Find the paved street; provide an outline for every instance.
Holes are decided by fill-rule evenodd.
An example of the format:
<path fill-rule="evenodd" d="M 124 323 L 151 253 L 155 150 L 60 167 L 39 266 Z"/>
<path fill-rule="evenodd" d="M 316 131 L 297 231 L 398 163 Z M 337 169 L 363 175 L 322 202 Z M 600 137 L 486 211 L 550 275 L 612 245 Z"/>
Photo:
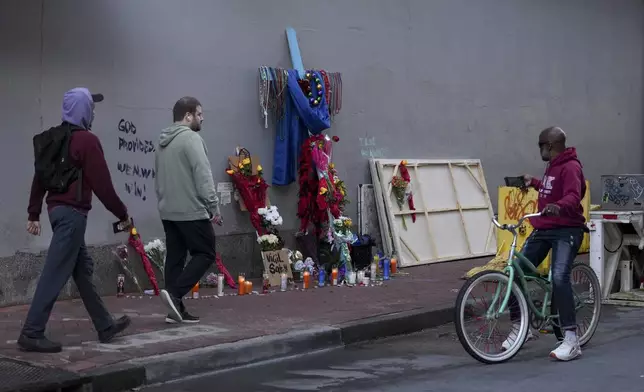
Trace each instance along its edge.
<path fill-rule="evenodd" d="M 540 335 L 539 340 L 528 342 L 517 356 L 509 362 L 499 365 L 482 365 L 467 355 L 456 338 L 452 324 L 413 335 L 382 340 L 377 342 L 278 362 L 211 374 L 204 377 L 187 379 L 164 385 L 147 387 L 144 392 L 173 392 L 205 390 L 274 392 L 279 391 L 378 391 L 413 392 L 428 391 L 453 392 L 476 391 L 567 392 L 582 391 L 587 392 L 616 390 L 621 392 L 642 391 L 644 380 L 644 309 L 618 308 L 605 306 L 599 329 L 579 360 L 568 363 L 558 363 L 547 358 L 555 339 L 550 335 Z"/>

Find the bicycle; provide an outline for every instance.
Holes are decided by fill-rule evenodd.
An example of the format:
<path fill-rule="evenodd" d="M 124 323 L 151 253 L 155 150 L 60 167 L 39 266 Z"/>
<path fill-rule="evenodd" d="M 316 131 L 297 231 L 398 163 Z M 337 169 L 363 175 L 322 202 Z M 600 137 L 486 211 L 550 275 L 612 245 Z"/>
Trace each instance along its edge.
<path fill-rule="evenodd" d="M 456 301 L 455 312 L 456 332 L 463 347 L 472 357 L 483 363 L 490 364 L 506 362 L 517 354 L 525 342 L 531 327 L 543 333 L 550 325 L 558 340 L 563 340 L 563 334 L 558 322 L 559 315 L 553 313 L 552 305 L 548 306 L 552 293 L 552 270 L 547 277 L 541 275 L 536 268 L 517 248 L 518 230 L 526 219 L 540 216 L 541 213 L 524 215 L 516 224 L 500 224 L 494 217 L 492 220 L 495 226 L 502 230 L 506 230 L 514 234 L 506 266 L 503 271 L 483 271 L 470 278 L 460 290 Z M 601 293 L 599 281 L 593 270 L 586 263 L 574 262 L 572 267 L 571 278 L 575 300 L 575 312 L 579 315 L 580 310 L 592 302 L 592 317 L 588 325 L 578 325 L 579 342 L 581 346 L 586 345 L 595 333 L 599 320 L 601 309 Z M 500 352 L 492 354 L 483 351 L 475 345 L 484 335 L 483 330 L 479 328 L 479 336 L 475 343 L 466 332 L 466 316 L 473 315 L 475 320 L 483 320 L 493 325 L 491 332 L 487 333 L 489 338 L 498 331 L 500 317 L 509 313 L 511 293 L 520 312 L 520 323 L 510 320 L 511 330 L 510 334 L 514 333 L 517 337 L 504 348 L 502 342 Z M 488 306 L 487 301 L 483 301 L 484 311 L 482 316 L 474 316 L 474 306 L 467 302 L 467 298 L 482 282 L 485 289 L 488 284 L 498 284 Z M 586 275 L 589 286 L 589 295 L 583 299 L 575 290 L 578 285 L 572 283 L 574 276 Z M 545 291 L 541 300 L 532 298 L 528 286 L 532 282 Z M 509 338 L 501 338 L 503 342 L 509 342 Z M 522 267 L 527 267 L 527 274 Z"/>

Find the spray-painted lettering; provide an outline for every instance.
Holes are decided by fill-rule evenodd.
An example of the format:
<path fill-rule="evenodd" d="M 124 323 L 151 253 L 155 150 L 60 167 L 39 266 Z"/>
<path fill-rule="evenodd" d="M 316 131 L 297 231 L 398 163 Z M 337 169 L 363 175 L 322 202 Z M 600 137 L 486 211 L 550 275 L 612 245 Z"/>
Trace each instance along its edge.
<path fill-rule="evenodd" d="M 130 152 L 141 153 L 145 154 L 152 153 L 156 150 L 154 144 L 151 140 L 142 140 L 138 138 L 131 140 L 127 140 L 122 137 L 118 137 L 118 150 L 124 150 Z"/>
<path fill-rule="evenodd" d="M 360 152 L 361 156 L 365 158 L 384 158 L 388 155 L 389 149 L 387 148 L 378 148 L 376 142 L 376 137 L 359 137 L 360 148 L 361 146 Z"/>
<path fill-rule="evenodd" d="M 505 217 L 506 220 L 513 220 L 515 221 L 527 214 L 535 213 L 537 209 L 537 204 L 536 200 L 525 200 L 525 198 L 528 193 L 517 189 L 512 189 L 504 199 Z"/>
<path fill-rule="evenodd" d="M 151 166 L 151 162 L 146 164 L 150 158 L 142 158 L 155 151 L 155 144 L 150 140 L 144 139 L 140 134 L 136 137 L 138 131 L 136 125 L 131 121 L 121 118 L 116 127 L 119 133 L 117 149 L 120 153 L 120 159 L 117 163 L 116 167 L 123 180 L 124 189 L 128 195 L 134 196 L 138 199 L 145 201 L 147 200 L 147 185 L 151 185 L 148 181 L 155 178 L 156 174 L 155 170 Z M 136 159 L 139 163 L 129 163 L 132 154 L 142 156 Z"/>
<path fill-rule="evenodd" d="M 156 174 L 154 169 L 150 168 L 142 167 L 136 164 L 132 164 L 124 162 L 118 162 L 117 167 L 118 171 L 128 176 L 138 177 L 143 179 L 154 178 Z"/>
<path fill-rule="evenodd" d="M 118 124 L 118 130 L 121 132 L 128 134 L 132 134 L 132 135 L 136 134 L 136 126 L 131 122 L 124 119 L 121 119 Z"/>
<path fill-rule="evenodd" d="M 625 206 L 628 202 L 630 200 L 630 196 L 622 191 L 622 187 L 620 185 L 616 184 L 614 180 L 609 178 L 604 181 L 604 193 L 601 200 L 605 203 L 609 201 L 614 204 L 618 206 Z"/>
<path fill-rule="evenodd" d="M 128 181 L 124 183 L 126 192 L 129 194 L 139 198 L 144 201 L 147 199 L 146 192 L 147 192 L 147 188 L 145 183 L 141 183 L 136 181 Z"/>

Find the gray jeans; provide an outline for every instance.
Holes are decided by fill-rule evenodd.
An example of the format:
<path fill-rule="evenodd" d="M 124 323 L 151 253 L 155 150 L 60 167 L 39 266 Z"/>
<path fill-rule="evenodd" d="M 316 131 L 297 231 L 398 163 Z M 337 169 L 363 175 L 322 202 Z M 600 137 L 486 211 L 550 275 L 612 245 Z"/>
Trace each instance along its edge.
<path fill-rule="evenodd" d="M 94 263 L 87 250 L 84 239 L 87 221 L 87 216 L 68 206 L 57 206 L 52 209 L 49 214 L 53 235 L 42 272 L 25 322 L 22 331 L 25 336 L 32 338 L 42 338 L 53 307 L 61 291 L 71 275 L 78 288 L 82 300 L 91 318 L 95 328 L 99 332 L 112 327 L 113 319 L 107 310 L 92 280 Z"/>

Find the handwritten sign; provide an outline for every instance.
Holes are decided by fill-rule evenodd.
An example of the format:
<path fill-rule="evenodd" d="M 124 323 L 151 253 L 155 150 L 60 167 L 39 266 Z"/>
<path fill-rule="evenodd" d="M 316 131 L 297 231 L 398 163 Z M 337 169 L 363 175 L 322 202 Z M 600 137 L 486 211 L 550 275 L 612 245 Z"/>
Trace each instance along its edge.
<path fill-rule="evenodd" d="M 283 249 L 276 251 L 270 251 L 262 252 L 262 256 L 264 267 L 264 271 L 269 275 L 269 282 L 271 286 L 280 286 L 282 273 L 286 273 L 288 278 L 292 280 L 292 272 L 290 266 L 287 249 Z"/>

